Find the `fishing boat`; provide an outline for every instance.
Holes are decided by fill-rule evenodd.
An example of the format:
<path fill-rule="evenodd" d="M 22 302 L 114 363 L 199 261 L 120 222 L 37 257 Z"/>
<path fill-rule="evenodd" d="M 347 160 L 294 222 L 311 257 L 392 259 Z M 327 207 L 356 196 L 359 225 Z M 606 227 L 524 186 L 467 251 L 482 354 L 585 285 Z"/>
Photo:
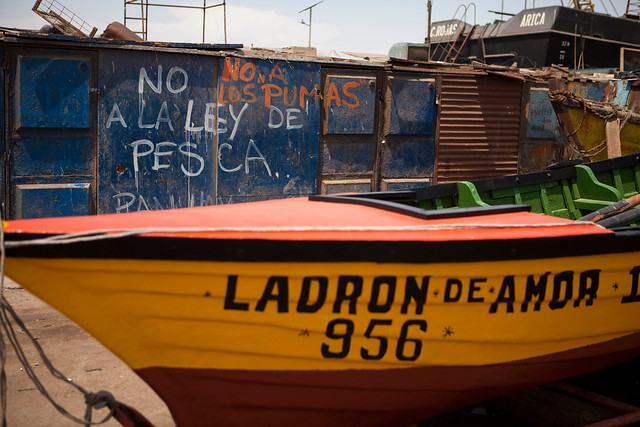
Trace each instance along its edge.
<path fill-rule="evenodd" d="M 178 425 L 343 426 L 401 426 L 523 389 L 596 370 L 640 356 L 640 228 L 636 227 L 640 187 L 640 154 L 586 164 L 562 164 L 540 173 L 441 185 L 397 192 L 304 197 L 229 205 L 68 218 L 46 218 L 5 222 L 6 274 L 84 328 L 130 366 L 164 399 Z"/>
<path fill-rule="evenodd" d="M 572 154 L 583 158 L 587 161 L 600 160 L 640 152 L 640 114 L 631 110 L 623 108 L 614 103 L 588 100 L 573 92 L 565 90 L 565 83 L 558 79 L 554 79 L 549 81 L 549 99 L 568 139 L 569 145 L 573 150 Z"/>
<path fill-rule="evenodd" d="M 574 7 L 555 6 L 526 8 L 515 14 L 494 12 L 508 19 L 477 26 L 475 19 L 475 6 L 472 2 L 468 7 L 463 5 L 458 8 L 453 19 L 432 23 L 425 43 L 430 46 L 430 60 L 467 63 L 474 61 L 480 61 L 489 64 L 536 68 L 554 65 L 573 68 L 614 69 L 620 67 L 620 61 L 626 62 L 629 70 L 633 70 L 637 64 L 640 45 L 640 22 L 638 18 L 640 11 L 637 2 L 627 1 L 626 13 L 619 17 L 595 12 L 593 3 L 589 0 L 574 3 Z M 468 10 L 473 5 L 474 16 Z M 472 17 L 473 24 L 467 23 Z"/>

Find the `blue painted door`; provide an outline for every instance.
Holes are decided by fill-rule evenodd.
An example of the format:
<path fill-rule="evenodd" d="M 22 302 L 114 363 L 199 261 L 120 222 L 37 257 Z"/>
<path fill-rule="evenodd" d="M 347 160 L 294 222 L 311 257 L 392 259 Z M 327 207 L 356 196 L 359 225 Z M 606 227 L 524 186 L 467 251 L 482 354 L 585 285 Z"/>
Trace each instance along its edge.
<path fill-rule="evenodd" d="M 380 107 L 381 74 L 376 71 L 333 69 L 324 69 L 322 79 L 322 91 L 323 95 L 321 136 L 320 143 L 320 179 L 319 194 L 330 194 L 346 192 L 364 192 L 376 190 L 377 148 L 380 122 L 378 118 Z"/>
<path fill-rule="evenodd" d="M 26 49 L 8 49 L 6 54 L 9 67 L 8 145 L 8 216 L 12 218 L 32 218 L 36 217 L 85 215 L 95 213 L 95 185 L 96 103 L 95 96 L 96 66 L 95 55 L 91 52 Z"/>
<path fill-rule="evenodd" d="M 321 185 L 318 192 L 324 194 L 402 189 L 430 183 L 433 175 L 436 107 L 436 80 L 428 74 L 335 69 L 323 71 L 323 90 L 322 131 L 320 144 L 321 162 Z"/>
<path fill-rule="evenodd" d="M 393 72 L 386 75 L 384 94 L 384 110 L 382 114 L 382 136 L 379 147 L 379 189 L 384 191 L 389 190 L 399 190 L 428 184 L 432 182 L 434 166 L 435 148 L 436 100 L 436 80 L 432 75 Z"/>

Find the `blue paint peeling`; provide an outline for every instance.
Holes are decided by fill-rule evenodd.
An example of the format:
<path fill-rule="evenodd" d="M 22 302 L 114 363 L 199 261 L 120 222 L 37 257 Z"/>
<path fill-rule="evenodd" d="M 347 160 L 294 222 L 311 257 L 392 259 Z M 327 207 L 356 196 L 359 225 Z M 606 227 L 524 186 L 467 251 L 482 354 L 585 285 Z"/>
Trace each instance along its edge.
<path fill-rule="evenodd" d="M 8 217 L 76 215 L 176 208 L 301 196 L 313 194 L 407 188 L 432 182 L 436 155 L 437 79 L 431 72 L 405 72 L 378 65 L 340 64 L 318 61 L 273 59 L 190 50 L 159 50 L 144 46 L 84 43 L 55 39 L 41 45 L 0 42 L 0 59 L 9 65 L 9 72 L 0 75 L 0 94 L 4 100 L 0 123 L 4 129 L 2 145 L 9 155 L 5 200 Z M 559 139 L 555 116 L 545 87 L 530 90 L 528 113 L 519 148 L 519 168 L 524 172 L 551 157 Z M 588 99 L 600 100 L 606 84 L 571 81 L 569 89 Z M 623 107 L 629 96 L 630 82 L 616 82 L 616 102 Z"/>

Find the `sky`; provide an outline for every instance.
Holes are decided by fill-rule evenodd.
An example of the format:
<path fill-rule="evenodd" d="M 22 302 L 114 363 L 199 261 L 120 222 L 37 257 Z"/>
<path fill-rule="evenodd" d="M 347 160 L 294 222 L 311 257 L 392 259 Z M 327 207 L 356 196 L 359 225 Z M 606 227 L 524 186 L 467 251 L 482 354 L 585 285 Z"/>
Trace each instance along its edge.
<path fill-rule="evenodd" d="M 378 54 L 387 54 L 392 45 L 399 42 L 423 43 L 427 32 L 427 0 L 325 0 L 312 9 L 311 34 L 311 45 L 321 52 L 339 51 Z M 310 27 L 300 22 L 309 23 L 309 11 L 299 12 L 321 0 L 226 0 L 227 42 L 247 46 L 271 48 L 280 48 L 292 46 L 308 46 Z M 492 22 L 501 16 L 490 11 L 516 13 L 525 8 L 561 5 L 561 0 L 478 0 L 466 3 L 454 0 L 432 0 L 432 22 L 448 20 L 454 18 L 462 19 L 466 9 L 466 22 L 481 24 Z M 170 42 L 202 42 L 202 10 L 159 7 L 150 7 L 148 19 L 148 40 Z M 99 36 L 110 22 L 124 22 L 124 0 L 43 0 L 43 3 L 56 1 L 98 30 Z M 47 23 L 31 10 L 36 0 L 0 0 L 0 27 L 38 29 Z M 225 43 L 223 7 L 208 8 L 206 15 L 205 43 Z M 627 0 L 592 0 L 596 11 L 616 16 L 622 15 L 626 8 Z M 152 0 L 157 4 L 174 4 L 202 6 L 204 0 Z M 207 0 L 207 5 L 216 5 L 223 0 Z M 138 30 L 137 24 L 133 21 L 127 25 L 133 30 Z"/>

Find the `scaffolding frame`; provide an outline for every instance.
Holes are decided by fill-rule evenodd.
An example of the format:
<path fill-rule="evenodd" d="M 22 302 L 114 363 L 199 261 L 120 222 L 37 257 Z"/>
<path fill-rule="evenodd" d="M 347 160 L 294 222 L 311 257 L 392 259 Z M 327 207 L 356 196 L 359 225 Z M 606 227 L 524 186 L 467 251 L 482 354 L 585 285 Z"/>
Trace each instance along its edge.
<path fill-rule="evenodd" d="M 223 2 L 211 5 L 207 5 L 207 0 L 203 0 L 203 6 L 184 5 L 149 3 L 149 0 L 124 0 L 124 24 L 127 28 L 127 21 L 139 21 L 141 25 L 141 30 L 132 32 L 141 36 L 143 40 L 147 41 L 148 29 L 148 15 L 149 7 L 168 7 L 173 8 L 196 9 L 202 10 L 203 15 L 202 26 L 202 43 L 205 43 L 206 25 L 206 11 L 209 9 L 222 6 L 223 7 L 224 33 L 225 45 L 227 41 L 226 8 L 226 0 L 221 0 Z M 140 6 L 140 16 L 132 16 L 127 12 L 132 10 L 136 6 Z M 128 9 L 127 6 L 133 6 Z"/>

